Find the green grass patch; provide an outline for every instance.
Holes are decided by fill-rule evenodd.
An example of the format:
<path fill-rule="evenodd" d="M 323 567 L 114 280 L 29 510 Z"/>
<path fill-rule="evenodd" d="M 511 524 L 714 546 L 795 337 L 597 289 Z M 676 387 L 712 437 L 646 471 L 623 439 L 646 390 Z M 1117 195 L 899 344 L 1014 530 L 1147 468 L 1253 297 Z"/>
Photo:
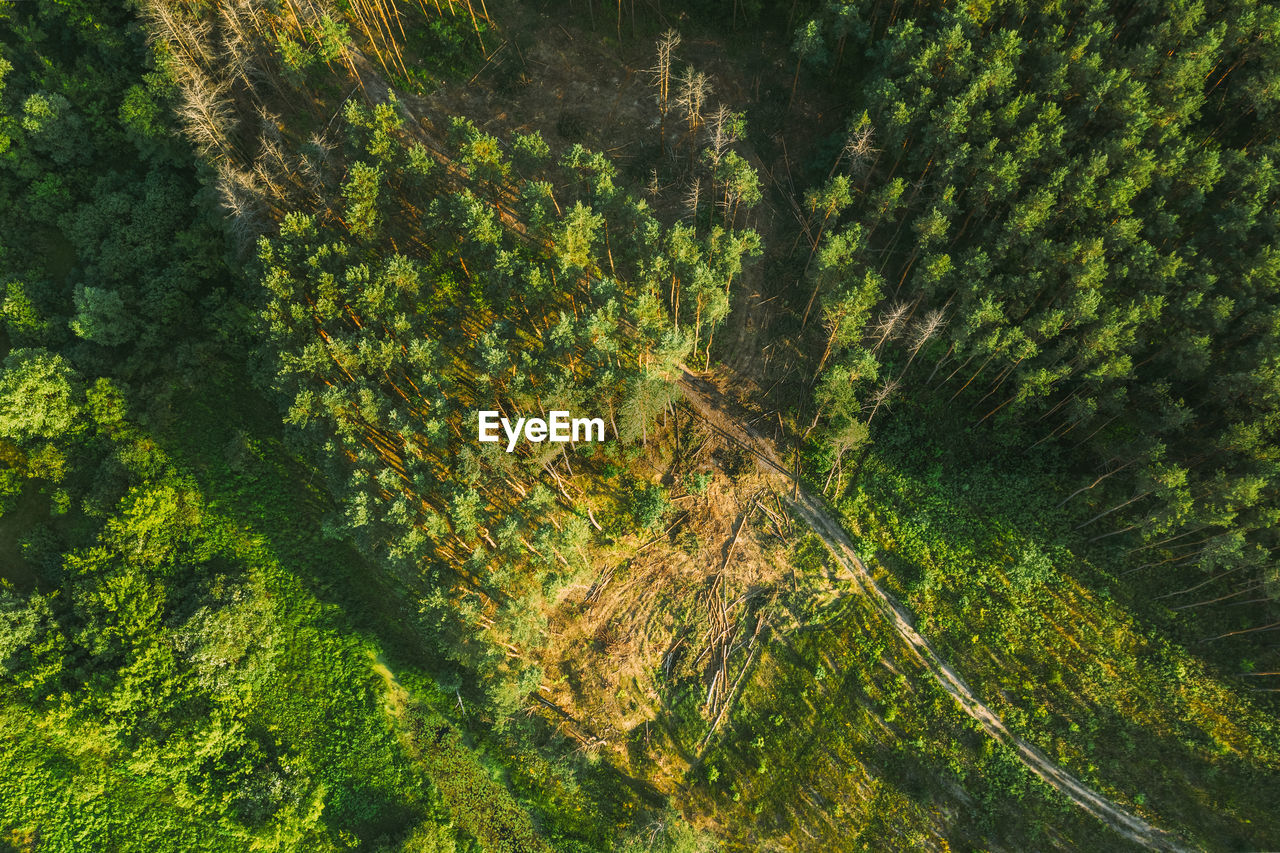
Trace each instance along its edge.
<path fill-rule="evenodd" d="M 1040 531 L 1001 520 L 1000 507 L 973 498 L 980 489 L 971 478 L 941 476 L 937 466 L 896 467 L 891 456 L 875 452 L 866 461 L 858 485 L 837 505 L 848 529 L 859 534 L 858 547 L 884 583 L 913 609 L 922 632 L 1015 733 L 1022 735 L 1083 780 L 1156 823 L 1210 849 L 1269 848 L 1280 839 L 1280 819 L 1269 805 L 1280 797 L 1280 724 L 1240 690 L 1216 678 L 1210 666 L 1142 623 L 1101 585 L 1082 583 L 1101 574 Z"/>

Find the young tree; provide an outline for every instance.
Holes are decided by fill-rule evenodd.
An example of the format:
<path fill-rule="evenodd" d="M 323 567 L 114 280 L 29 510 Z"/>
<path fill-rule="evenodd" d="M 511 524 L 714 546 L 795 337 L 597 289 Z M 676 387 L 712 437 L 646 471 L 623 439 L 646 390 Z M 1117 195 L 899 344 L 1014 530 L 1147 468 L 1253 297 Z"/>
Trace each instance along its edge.
<path fill-rule="evenodd" d="M 352 235 L 363 240 L 373 240 L 378 236 L 382 220 L 379 199 L 383 177 L 383 173 L 380 166 L 374 166 L 361 162 L 353 163 L 347 179 L 343 186 L 343 195 L 346 200 L 346 215 L 347 225 Z"/>

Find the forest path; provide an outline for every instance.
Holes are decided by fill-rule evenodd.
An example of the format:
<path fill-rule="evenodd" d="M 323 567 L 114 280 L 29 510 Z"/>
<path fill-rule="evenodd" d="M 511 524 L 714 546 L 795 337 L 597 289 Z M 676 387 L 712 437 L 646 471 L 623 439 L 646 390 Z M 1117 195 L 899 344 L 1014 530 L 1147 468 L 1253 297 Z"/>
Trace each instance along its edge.
<path fill-rule="evenodd" d="M 728 402 L 714 384 L 683 365 L 678 387 L 696 414 L 711 427 L 751 453 L 762 470 L 772 475 L 780 491 L 786 493 L 793 513 L 817 535 L 836 559 L 941 686 L 992 738 L 1012 748 L 1024 765 L 1051 787 L 1127 839 L 1154 850 L 1187 853 L 1194 850 L 1167 831 L 1156 828 L 1074 777 L 1033 745 L 1011 733 L 995 711 L 981 701 L 912 624 L 903 606 L 874 580 L 840 524 L 804 486 L 795 482 L 772 442 L 731 413 Z"/>

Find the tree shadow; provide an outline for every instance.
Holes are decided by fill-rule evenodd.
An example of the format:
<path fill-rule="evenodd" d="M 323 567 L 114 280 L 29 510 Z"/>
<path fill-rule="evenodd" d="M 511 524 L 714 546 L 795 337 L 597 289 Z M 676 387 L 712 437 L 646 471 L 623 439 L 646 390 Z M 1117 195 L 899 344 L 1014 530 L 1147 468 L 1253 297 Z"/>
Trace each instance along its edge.
<path fill-rule="evenodd" d="M 402 581 L 361 554 L 349 541 L 323 538 L 322 518 L 335 507 L 321 487 L 321 475 L 296 458 L 288 449 L 281 420 L 273 407 L 241 376 L 242 382 L 211 382 L 175 395 L 169 402 L 177 416 L 171 419 L 177 428 L 157 430 L 155 436 L 169 455 L 196 479 L 207 500 L 245 529 L 262 538 L 282 567 L 294 575 L 327 610 L 326 618 L 340 634 L 365 636 L 377 643 L 388 666 L 400 676 L 430 691 L 445 657 L 418 628 L 417 594 Z M 626 774 L 609 761 L 578 763 L 577 775 L 596 800 L 605 825 L 613 826 L 633 816 L 627 804 L 655 808 L 666 800 L 651 786 Z M 357 825 L 382 834 L 394 834 L 397 821 L 414 816 L 412 810 L 399 807 L 390 793 L 364 788 L 363 793 L 351 792 Z M 499 734 L 492 722 L 469 709 L 459 714 L 447 700 L 434 702 L 433 711 L 445 717 L 481 752 L 504 755 L 503 743 L 511 734 Z M 540 747 L 564 757 L 564 746 L 542 719 L 515 720 Z M 382 817 L 358 818 L 367 812 Z"/>

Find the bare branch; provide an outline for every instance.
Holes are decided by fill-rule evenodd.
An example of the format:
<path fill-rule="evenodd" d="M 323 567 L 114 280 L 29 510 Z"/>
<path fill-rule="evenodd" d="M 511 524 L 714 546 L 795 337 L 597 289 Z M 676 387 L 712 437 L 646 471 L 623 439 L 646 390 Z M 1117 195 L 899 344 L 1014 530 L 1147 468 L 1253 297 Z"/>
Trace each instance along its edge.
<path fill-rule="evenodd" d="M 872 350 L 878 350 L 885 341 L 896 335 L 899 326 L 905 319 L 909 311 L 909 305 L 900 302 L 892 305 L 884 312 L 880 314 L 876 322 L 871 328 L 871 333 L 878 336 L 878 339 Z"/>
<path fill-rule="evenodd" d="M 909 350 L 913 358 L 927 342 L 945 327 L 946 323 L 943 309 L 932 309 L 925 318 L 916 324 L 912 331 Z"/>
<path fill-rule="evenodd" d="M 684 201 L 688 213 L 696 218 L 700 204 L 700 200 L 702 184 L 701 179 L 695 179 L 689 187 L 686 193 Z"/>

